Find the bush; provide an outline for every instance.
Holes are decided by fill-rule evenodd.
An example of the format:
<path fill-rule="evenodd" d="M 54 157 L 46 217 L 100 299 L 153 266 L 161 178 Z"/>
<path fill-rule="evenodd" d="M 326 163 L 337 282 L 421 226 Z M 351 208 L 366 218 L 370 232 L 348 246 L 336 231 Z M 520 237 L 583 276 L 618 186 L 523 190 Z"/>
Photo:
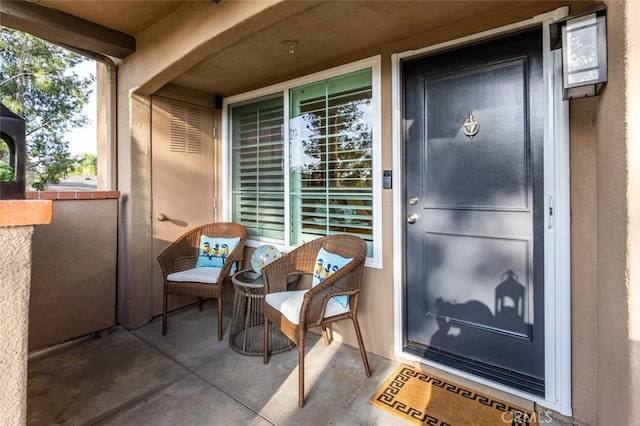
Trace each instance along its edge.
<path fill-rule="evenodd" d="M 75 163 L 72 170 L 71 174 L 81 176 L 97 176 L 97 159 L 96 155 L 86 153 L 78 156 L 74 159 Z"/>
<path fill-rule="evenodd" d="M 4 161 L 0 160 L 0 182 L 10 182 L 14 180 L 14 172 L 12 167 Z"/>

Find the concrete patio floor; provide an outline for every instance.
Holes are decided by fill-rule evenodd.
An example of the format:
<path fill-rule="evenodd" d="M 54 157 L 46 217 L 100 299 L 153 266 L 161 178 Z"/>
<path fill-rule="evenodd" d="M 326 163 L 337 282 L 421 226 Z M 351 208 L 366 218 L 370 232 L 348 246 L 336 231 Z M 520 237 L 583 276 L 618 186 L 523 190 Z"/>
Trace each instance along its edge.
<path fill-rule="evenodd" d="M 241 355 L 231 349 L 228 342 L 229 317 L 225 317 L 225 340 L 216 340 L 215 304 L 207 301 L 203 313 L 194 306 L 170 313 L 168 335 L 161 336 L 161 319 L 157 318 L 144 327 L 131 331 L 118 327 L 105 337 L 88 337 L 33 354 L 29 358 L 28 407 L 28 425 L 56 424 L 155 425 L 393 425 L 405 424 L 401 419 L 370 405 L 367 400 L 399 364 L 369 353 L 372 377 L 366 378 L 358 349 L 334 341 L 327 347 L 317 335 L 308 335 L 305 377 L 306 381 L 306 404 L 304 408 L 297 407 L 297 350 L 293 350 L 272 356 L 265 366 L 261 357 Z M 225 313 L 231 314 L 231 306 L 226 304 Z"/>

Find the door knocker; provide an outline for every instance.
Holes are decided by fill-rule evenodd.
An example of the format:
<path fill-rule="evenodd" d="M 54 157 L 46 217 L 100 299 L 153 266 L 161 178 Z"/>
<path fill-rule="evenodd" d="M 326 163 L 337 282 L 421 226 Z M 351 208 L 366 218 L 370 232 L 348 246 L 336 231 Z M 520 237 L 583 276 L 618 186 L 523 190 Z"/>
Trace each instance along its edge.
<path fill-rule="evenodd" d="M 463 125 L 463 133 L 471 139 L 476 136 L 479 130 L 479 123 L 473 115 L 471 111 L 468 117 L 465 121 Z"/>

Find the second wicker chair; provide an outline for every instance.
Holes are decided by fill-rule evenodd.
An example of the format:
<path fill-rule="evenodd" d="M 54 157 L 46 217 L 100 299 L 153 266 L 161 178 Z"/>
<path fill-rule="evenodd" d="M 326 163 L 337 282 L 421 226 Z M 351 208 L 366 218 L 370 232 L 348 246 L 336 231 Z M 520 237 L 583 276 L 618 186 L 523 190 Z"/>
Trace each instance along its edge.
<path fill-rule="evenodd" d="M 264 311 L 264 364 L 269 362 L 269 323 L 271 322 L 285 334 L 298 348 L 299 377 L 298 384 L 298 401 L 301 408 L 304 404 L 304 344 L 306 331 L 312 327 L 320 326 L 326 344 L 330 344 L 326 325 L 345 319 L 351 319 L 354 326 L 367 378 L 371 376 L 369 365 L 357 318 L 361 281 L 367 250 L 366 243 L 360 238 L 348 235 L 333 235 L 314 240 L 301 246 L 265 267 L 262 271 L 265 288 Z M 287 278 L 291 275 L 313 275 L 316 265 L 316 259 L 321 247 L 329 252 L 352 260 L 320 283 L 308 290 L 287 291 Z M 348 296 L 348 304 L 343 308 L 331 299 L 335 296 Z"/>

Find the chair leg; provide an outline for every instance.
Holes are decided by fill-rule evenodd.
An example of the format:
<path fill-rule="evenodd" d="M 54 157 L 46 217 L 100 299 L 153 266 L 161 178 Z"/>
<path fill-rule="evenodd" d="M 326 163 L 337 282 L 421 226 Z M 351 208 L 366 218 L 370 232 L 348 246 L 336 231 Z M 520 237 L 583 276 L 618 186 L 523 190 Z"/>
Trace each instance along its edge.
<path fill-rule="evenodd" d="M 198 303 L 199 311 L 201 312 L 203 311 L 203 307 L 204 299 L 202 297 L 198 297 Z"/>
<path fill-rule="evenodd" d="M 299 396 L 298 401 L 300 409 L 304 406 L 305 400 L 304 375 L 304 336 L 300 341 L 298 345 L 299 369 L 299 378 L 298 382 L 299 392 Z"/>
<path fill-rule="evenodd" d="M 330 344 L 330 340 L 327 327 L 326 325 L 322 325 L 321 327 L 322 329 L 322 333 L 325 345 L 327 346 Z"/>
<path fill-rule="evenodd" d="M 366 352 L 360 330 L 357 318 L 353 315 L 352 318 L 357 338 L 359 345 L 360 352 L 363 362 L 365 370 L 366 376 L 369 377 L 371 376 L 371 373 Z"/>
<path fill-rule="evenodd" d="M 220 342 L 223 338 L 223 317 L 222 296 L 221 296 L 217 298 L 218 302 L 218 339 Z"/>
<path fill-rule="evenodd" d="M 166 335 L 167 333 L 167 315 L 168 299 L 168 295 L 165 290 L 163 297 L 163 306 L 162 327 L 162 335 Z"/>
<path fill-rule="evenodd" d="M 263 353 L 263 364 L 267 364 L 269 360 L 269 354 L 268 350 L 269 346 L 269 320 L 265 315 L 264 318 L 264 332 Z"/>

